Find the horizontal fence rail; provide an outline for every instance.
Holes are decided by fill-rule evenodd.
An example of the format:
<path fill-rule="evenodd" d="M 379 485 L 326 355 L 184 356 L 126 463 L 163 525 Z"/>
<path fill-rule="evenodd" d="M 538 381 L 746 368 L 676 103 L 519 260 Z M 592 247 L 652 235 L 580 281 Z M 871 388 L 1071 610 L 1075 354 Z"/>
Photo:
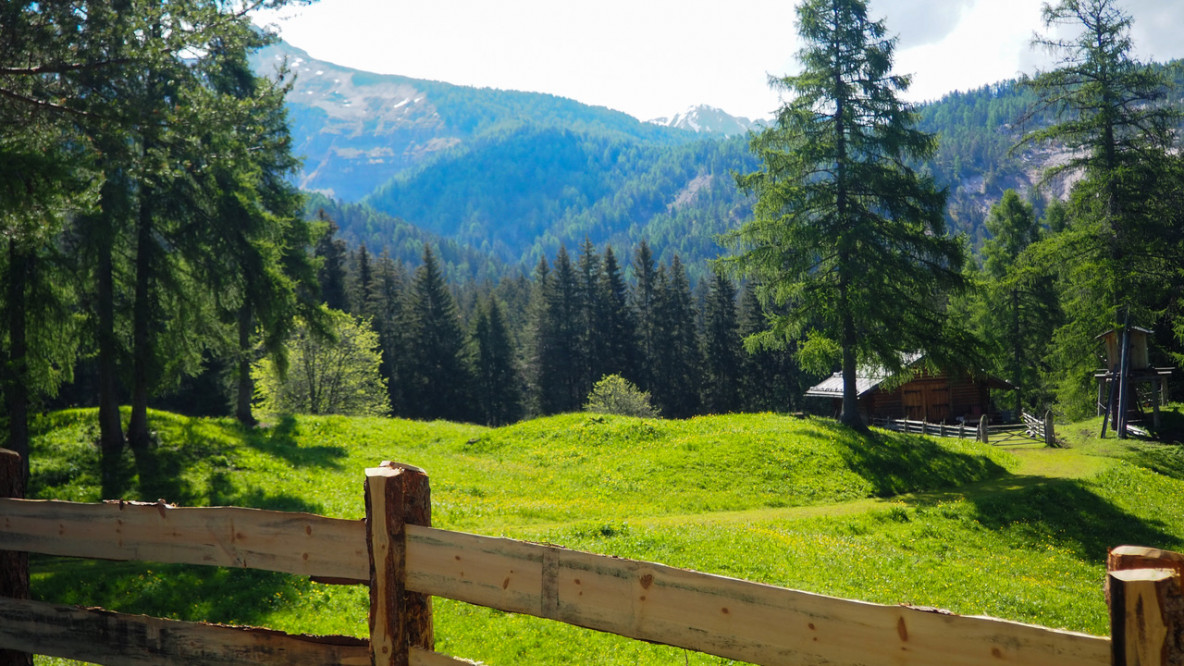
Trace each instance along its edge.
<path fill-rule="evenodd" d="M 0 550 L 109 559 L 256 568 L 341 582 L 368 583 L 371 591 L 370 638 L 295 636 L 271 630 L 185 622 L 0 597 L 0 647 L 104 663 L 272 663 L 409 664 L 432 666 L 472 663 L 434 652 L 430 596 L 437 596 L 758 664 L 984 666 L 1004 663 L 1035 666 L 1170 664 L 1147 655 L 1168 654 L 1184 634 L 1184 619 L 1171 610 L 1183 597 L 1184 557 L 1148 549 L 1114 549 L 1109 587 L 1121 604 L 1110 607 L 1117 640 L 986 617 L 959 616 L 938 609 L 847 600 L 657 564 L 565 549 L 557 546 L 431 528 L 426 474 L 416 468 L 387 464 L 366 471 L 367 521 L 332 519 L 314 515 L 225 507 L 181 509 L 164 504 L 113 502 L 96 504 L 0 498 Z M 1147 614 L 1158 603 L 1159 615 Z"/>
<path fill-rule="evenodd" d="M 115 501 L 93 504 L 45 500 L 0 499 L 0 549 L 99 559 L 148 561 L 246 568 L 365 583 L 369 580 L 364 521 L 337 519 L 311 514 L 231 507 L 178 508 L 167 504 Z"/>
<path fill-rule="evenodd" d="M 930 609 L 872 604 L 835 598 L 660 565 L 499 538 L 477 536 L 409 525 L 407 533 L 407 585 L 419 591 L 502 610 L 558 620 L 566 623 L 759 664 L 839 664 L 994 665 L 1010 663 L 1069 665 L 1109 664 L 1109 639 L 986 618 L 964 617 Z"/>
<path fill-rule="evenodd" d="M 1109 639 L 987 618 L 964 617 L 929 609 L 851 601 L 655 564 L 519 541 L 406 525 L 406 589 L 510 612 L 525 614 L 724 657 L 765 664 L 873 664 L 887 653 L 902 655 L 906 664 L 975 664 L 1021 663 L 1057 665 L 1109 664 Z M 174 508 L 163 505 L 119 503 L 92 504 L 0 499 L 0 548 L 50 554 L 255 568 L 345 579 L 368 576 L 365 537 L 361 522 L 298 514 L 231 508 Z M 105 613 L 90 622 L 97 627 L 119 615 Z M 273 534 L 280 524 L 291 529 Z M 147 635 L 157 631 L 144 624 Z"/>

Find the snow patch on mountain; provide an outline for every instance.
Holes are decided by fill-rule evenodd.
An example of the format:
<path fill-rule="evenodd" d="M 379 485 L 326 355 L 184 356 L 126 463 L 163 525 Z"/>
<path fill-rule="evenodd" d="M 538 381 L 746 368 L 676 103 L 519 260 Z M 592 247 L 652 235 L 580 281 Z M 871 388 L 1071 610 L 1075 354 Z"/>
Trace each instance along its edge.
<path fill-rule="evenodd" d="M 672 116 L 652 119 L 646 122 L 658 125 L 700 133 L 727 136 L 743 134 L 757 127 L 758 123 L 744 117 L 733 116 L 718 108 L 705 105 L 696 105 Z"/>

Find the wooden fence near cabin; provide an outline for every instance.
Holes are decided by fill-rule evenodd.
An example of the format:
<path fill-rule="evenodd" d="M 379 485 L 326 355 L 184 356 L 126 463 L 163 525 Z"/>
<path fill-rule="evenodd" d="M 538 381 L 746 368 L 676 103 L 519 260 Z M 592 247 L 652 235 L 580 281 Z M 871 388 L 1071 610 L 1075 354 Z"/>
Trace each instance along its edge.
<path fill-rule="evenodd" d="M 644 562 L 569 550 L 556 546 L 432 529 L 427 475 L 415 467 L 386 463 L 365 471 L 365 520 L 343 520 L 308 514 L 237 508 L 180 508 L 161 503 L 106 502 L 95 504 L 0 498 L 0 550 L 115 560 L 138 560 L 279 571 L 339 583 L 370 586 L 369 637 L 296 636 L 270 630 L 174 621 L 16 598 L 0 588 L 0 654 L 35 653 L 102 663 L 407 664 L 430 666 L 471 663 L 435 652 L 430 597 L 437 596 L 759 664 L 833 664 L 1086 666 L 1184 663 L 1184 555 L 1126 546 L 1111 551 L 1108 582 L 1113 639 L 982 617 L 963 617 L 932 608 L 882 605 L 836 598 Z"/>
<path fill-rule="evenodd" d="M 936 423 L 907 419 L 879 418 L 873 419 L 873 425 L 898 432 L 975 440 L 997 444 L 1008 442 L 1027 441 L 1040 441 L 1052 446 L 1056 445 L 1055 431 L 1050 412 L 1042 419 L 1022 411 L 1020 423 L 993 425 L 984 417 L 978 422 L 960 422 L 956 424 Z"/>

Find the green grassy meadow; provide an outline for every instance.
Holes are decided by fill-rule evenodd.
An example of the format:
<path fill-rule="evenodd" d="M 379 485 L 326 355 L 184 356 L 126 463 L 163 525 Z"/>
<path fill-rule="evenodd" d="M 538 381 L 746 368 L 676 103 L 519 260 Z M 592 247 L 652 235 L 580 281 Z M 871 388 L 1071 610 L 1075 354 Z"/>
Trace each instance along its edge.
<path fill-rule="evenodd" d="M 434 526 L 489 535 L 526 539 L 879 603 L 927 605 L 1104 635 L 1108 630 L 1102 586 L 1106 548 L 1127 542 L 1184 551 L 1184 451 L 1181 446 L 1097 439 L 1098 423 L 1073 424 L 1057 430 L 1072 448 L 1047 449 L 1033 445 L 995 447 L 964 441 L 876 432 L 866 438 L 826 420 L 763 414 L 716 416 L 677 421 L 580 414 L 544 418 L 497 429 L 451 423 L 340 417 L 285 417 L 268 426 L 246 430 L 231 420 L 194 419 L 158 412 L 150 416 L 160 441 L 148 461 L 124 461 L 125 499 L 166 500 L 181 505 L 233 505 L 312 512 L 351 519 L 363 516 L 363 469 L 391 459 L 424 467 L 431 478 Z M 261 625 L 294 632 L 366 635 L 366 589 L 319 585 L 293 576 L 252 571 L 33 557 L 33 591 L 37 598 L 182 619 Z M 486 663 L 701 664 L 727 661 L 436 598 L 437 650 Z M 99 501 L 95 412 L 77 409 L 44 415 L 35 423 L 30 497 Z"/>

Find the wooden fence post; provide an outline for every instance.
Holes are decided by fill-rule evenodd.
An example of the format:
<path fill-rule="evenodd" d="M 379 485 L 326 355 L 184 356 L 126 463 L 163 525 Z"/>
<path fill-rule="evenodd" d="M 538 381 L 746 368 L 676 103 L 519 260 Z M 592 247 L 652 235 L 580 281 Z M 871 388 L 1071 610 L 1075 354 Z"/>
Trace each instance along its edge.
<path fill-rule="evenodd" d="M 1184 555 L 1150 548 L 1130 546 L 1121 546 L 1110 551 L 1108 562 L 1107 595 L 1110 608 L 1113 666 L 1184 666 Z"/>
<path fill-rule="evenodd" d="M 1044 438 L 1046 446 L 1051 447 L 1056 447 L 1057 445 L 1055 434 L 1053 414 L 1050 409 L 1045 412 L 1043 425 L 1044 431 Z"/>
<path fill-rule="evenodd" d="M 988 417 L 984 414 L 980 418 L 978 429 L 978 441 L 985 443 L 989 443 Z"/>
<path fill-rule="evenodd" d="M 365 494 L 366 503 L 367 543 L 370 565 L 370 650 L 372 664 L 408 666 L 410 647 L 435 650 L 430 596 L 408 592 L 405 588 L 406 524 L 430 526 L 430 492 L 427 474 L 421 468 L 384 461 L 380 467 L 366 469 Z"/>
<path fill-rule="evenodd" d="M 12 551 L 0 551 L 0 597 L 25 600 L 29 598 L 28 555 L 24 552 Z M 24 498 L 24 471 L 22 457 L 14 451 L 0 448 L 0 498 Z M 32 654 L 0 649 L 0 666 L 33 666 Z"/>

